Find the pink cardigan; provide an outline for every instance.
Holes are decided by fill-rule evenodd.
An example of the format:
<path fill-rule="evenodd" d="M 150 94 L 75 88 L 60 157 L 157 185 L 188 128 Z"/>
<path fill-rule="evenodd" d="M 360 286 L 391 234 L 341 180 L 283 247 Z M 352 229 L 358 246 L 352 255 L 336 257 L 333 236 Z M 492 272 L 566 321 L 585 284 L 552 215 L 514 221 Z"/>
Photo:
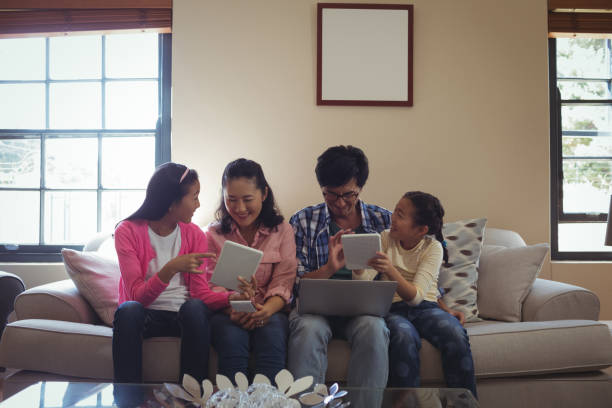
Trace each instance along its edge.
<path fill-rule="evenodd" d="M 150 261 L 157 256 L 150 243 L 148 232 L 148 223 L 143 220 L 122 221 L 115 230 L 115 245 L 118 256 L 121 275 L 119 286 L 119 304 L 131 300 L 137 301 L 147 308 L 165 289 L 168 285 L 160 280 L 157 274 L 145 281 L 145 278 Z M 209 285 L 210 273 L 206 272 L 209 259 L 205 259 L 200 268 L 203 274 L 182 273 L 191 297 L 201 299 L 211 310 L 216 310 L 230 306 L 228 299 L 230 292 L 214 292 Z M 203 231 L 196 225 L 192 223 L 187 224 L 179 222 L 181 237 L 181 247 L 178 255 L 193 253 L 203 253 L 208 251 L 207 239 Z"/>

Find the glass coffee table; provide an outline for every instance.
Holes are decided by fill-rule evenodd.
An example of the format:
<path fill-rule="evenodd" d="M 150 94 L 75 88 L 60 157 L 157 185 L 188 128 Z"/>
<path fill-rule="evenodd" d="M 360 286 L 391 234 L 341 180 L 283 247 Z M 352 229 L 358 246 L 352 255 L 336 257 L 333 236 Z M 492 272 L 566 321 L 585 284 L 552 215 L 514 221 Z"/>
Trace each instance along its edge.
<path fill-rule="evenodd" d="M 20 408 L 35 407 L 44 408 L 77 407 L 92 408 L 121 407 L 172 408 L 192 407 L 192 405 L 170 396 L 162 384 L 125 384 L 45 381 L 34 384 L 26 388 L 0 403 L 0 408 Z M 345 407 L 366 408 L 389 407 L 389 408 L 416 407 L 432 408 L 437 407 L 478 407 L 478 404 L 469 391 L 460 389 L 428 388 L 404 389 L 372 389 L 340 387 L 349 392 L 342 400 Z"/>

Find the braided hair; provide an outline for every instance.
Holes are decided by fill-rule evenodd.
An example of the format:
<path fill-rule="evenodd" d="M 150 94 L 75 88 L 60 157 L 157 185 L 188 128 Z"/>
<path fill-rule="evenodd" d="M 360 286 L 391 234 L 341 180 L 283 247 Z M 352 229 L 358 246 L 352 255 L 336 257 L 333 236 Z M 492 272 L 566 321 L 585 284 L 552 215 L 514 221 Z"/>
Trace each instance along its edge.
<path fill-rule="evenodd" d="M 436 239 L 440 242 L 443 248 L 443 259 L 446 264 L 448 261 L 448 253 L 445 241 L 442 233 L 443 219 L 445 212 L 438 198 L 430 194 L 418 191 L 412 191 L 404 194 L 403 198 L 409 199 L 415 208 L 414 220 L 417 225 L 423 226 L 427 226 L 430 234 L 434 235 Z"/>

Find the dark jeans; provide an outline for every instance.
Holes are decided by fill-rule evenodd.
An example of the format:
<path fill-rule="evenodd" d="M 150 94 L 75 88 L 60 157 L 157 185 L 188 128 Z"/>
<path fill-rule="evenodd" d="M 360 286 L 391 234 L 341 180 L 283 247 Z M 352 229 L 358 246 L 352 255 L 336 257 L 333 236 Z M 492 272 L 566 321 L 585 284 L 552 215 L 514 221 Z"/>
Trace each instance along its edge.
<path fill-rule="evenodd" d="M 214 315 L 211 320 L 212 336 L 212 343 L 219 356 L 218 372 L 233 381 L 237 372 L 242 372 L 251 380 L 255 374 L 263 374 L 273 383 L 277 373 L 286 366 L 287 345 L 289 328 L 287 315 L 281 312 L 272 315 L 265 326 L 248 331 L 233 323 L 228 315 L 220 313 Z M 249 357 L 252 349 L 255 360 L 255 373 L 248 373 Z"/>
<path fill-rule="evenodd" d="M 394 302 L 385 320 L 390 331 L 389 358 L 390 366 L 389 387 L 418 387 L 420 383 L 419 371 L 420 367 L 419 351 L 421 347 L 421 338 L 426 339 L 441 352 L 443 369 L 447 386 L 451 388 L 465 388 L 471 391 L 473 395 L 477 398 L 474 367 L 469 340 L 466 332 L 457 319 L 441 309 L 435 302 L 423 301 L 417 306 L 411 306 L 404 302 Z"/>
<path fill-rule="evenodd" d="M 213 314 L 200 299 L 189 299 L 183 304 L 178 312 L 154 310 L 145 308 L 139 302 L 133 301 L 124 302 L 120 305 L 115 313 L 113 325 L 113 349 L 114 381 L 121 383 L 142 383 L 142 349 L 143 339 L 154 337 L 181 337 L 181 373 L 180 382 L 184 373 L 191 375 L 200 382 L 207 377 L 210 342 L 210 332 L 209 319 Z"/>

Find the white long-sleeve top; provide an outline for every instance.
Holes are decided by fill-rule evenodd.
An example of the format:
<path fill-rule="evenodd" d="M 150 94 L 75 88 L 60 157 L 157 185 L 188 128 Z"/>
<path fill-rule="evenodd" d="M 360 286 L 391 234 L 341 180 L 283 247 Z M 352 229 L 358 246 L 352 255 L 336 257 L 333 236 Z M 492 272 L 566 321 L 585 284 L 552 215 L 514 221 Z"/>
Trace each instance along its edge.
<path fill-rule="evenodd" d="M 413 248 L 409 250 L 404 249 L 399 241 L 390 237 L 390 231 L 386 230 L 381 233 L 381 246 L 382 252 L 386 254 L 394 266 L 401 274 L 404 279 L 416 286 L 417 292 L 416 296 L 408 303 L 412 305 L 419 305 L 423 300 L 436 302 L 438 297 L 438 287 L 437 283 L 440 268 L 443 258 L 443 252 L 442 245 L 433 236 L 427 235 Z M 353 272 L 353 279 L 366 280 L 372 280 L 377 274 L 375 270 L 367 269 L 360 273 Z M 403 300 L 396 291 L 392 302 L 402 301 Z M 388 280 L 386 275 L 382 274 L 381 279 Z"/>

